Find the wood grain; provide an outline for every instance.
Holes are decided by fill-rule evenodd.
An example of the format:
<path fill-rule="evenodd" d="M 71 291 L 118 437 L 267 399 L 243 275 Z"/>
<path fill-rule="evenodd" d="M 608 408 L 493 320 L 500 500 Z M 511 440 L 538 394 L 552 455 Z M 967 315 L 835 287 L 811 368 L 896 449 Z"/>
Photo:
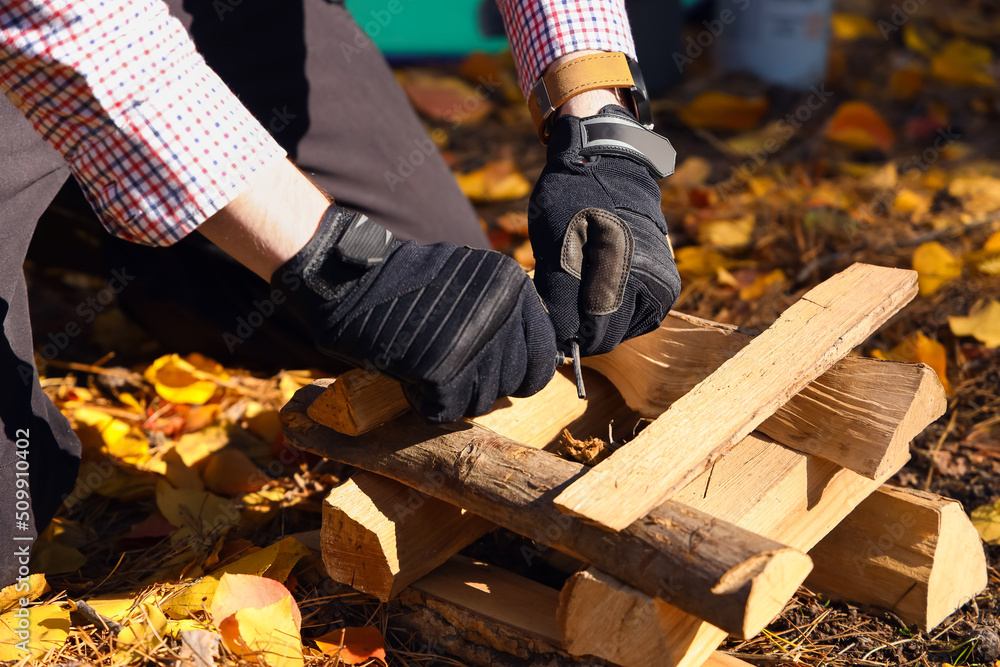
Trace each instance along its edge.
<path fill-rule="evenodd" d="M 925 365 L 883 361 L 875 359 L 849 356 L 843 359 L 811 383 L 756 428 L 781 443 L 804 452 L 816 454 L 873 479 L 883 476 L 886 468 L 926 424 L 943 414 L 946 407 L 945 391 L 933 370 Z M 654 419 L 753 340 L 754 336 L 735 327 L 673 312 L 658 330 L 623 343 L 611 353 L 583 359 L 584 364 L 612 380 L 630 406 L 645 417 Z"/>
<path fill-rule="evenodd" d="M 701 473 L 808 384 L 864 340 L 916 294 L 916 272 L 857 263 L 813 289 L 782 314 L 774 324 L 673 405 L 635 439 L 562 491 L 553 501 L 564 513 L 615 530 L 623 529 Z"/>
<path fill-rule="evenodd" d="M 464 508 L 523 535 L 589 562 L 654 596 L 664 593 L 662 582 L 669 577 L 684 577 L 684 589 L 672 595 L 676 605 L 738 636 L 752 636 L 777 614 L 811 567 L 807 556 L 676 502 L 667 501 L 619 533 L 610 533 L 558 512 L 550 500 L 560 489 L 583 472 L 582 466 L 524 446 L 474 425 L 431 426 L 411 415 L 385 425 L 379 432 L 355 437 L 345 436 L 309 420 L 306 409 L 319 391 L 313 386 L 301 389 L 282 411 L 286 435 L 297 447 L 398 480 L 425 493 Z M 767 581 L 768 596 L 760 596 L 758 582 Z"/>
<path fill-rule="evenodd" d="M 403 623 L 418 629 L 429 639 L 441 642 L 442 646 L 472 667 L 506 667 L 510 665 L 527 665 L 539 667 L 594 667 L 607 664 L 604 660 L 572 658 L 563 649 L 556 619 L 559 595 L 558 591 L 493 565 L 478 563 L 462 557 L 453 557 L 432 573 L 416 582 L 401 594 L 400 603 L 411 611 L 403 613 Z M 749 667 L 747 663 L 720 652 L 712 652 L 704 667 Z M 601 632 L 608 641 L 614 641 L 615 609 L 606 609 L 610 622 Z M 655 660 L 644 662 L 621 662 L 622 667 L 648 667 L 659 663 Z"/>
<path fill-rule="evenodd" d="M 889 609 L 906 622 L 915 624 L 925 631 L 930 631 L 987 585 L 987 565 L 980 537 L 958 501 L 919 491 L 885 486 L 867 499 L 811 551 L 817 566 L 808 584 L 813 589 L 832 597 Z"/>

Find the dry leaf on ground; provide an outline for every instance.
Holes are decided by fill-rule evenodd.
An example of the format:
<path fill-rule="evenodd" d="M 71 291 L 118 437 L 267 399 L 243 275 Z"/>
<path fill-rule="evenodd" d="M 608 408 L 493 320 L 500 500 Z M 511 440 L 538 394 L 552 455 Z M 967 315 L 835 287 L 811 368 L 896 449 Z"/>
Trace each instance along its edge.
<path fill-rule="evenodd" d="M 935 293 L 941 286 L 950 281 L 961 276 L 962 272 L 962 263 L 941 244 L 935 241 L 922 244 L 915 250 L 912 262 L 913 267 L 918 273 L 919 292 L 921 296 L 929 296 Z"/>
<path fill-rule="evenodd" d="M 824 134 L 828 139 L 844 144 L 856 150 L 868 150 L 876 148 L 886 152 L 891 150 L 895 142 L 895 134 L 881 115 L 867 103 L 860 101 L 850 101 L 840 105 L 827 124 Z"/>
<path fill-rule="evenodd" d="M 948 41 L 939 53 L 934 54 L 931 59 L 931 73 L 937 78 L 955 86 L 974 86 L 993 87 L 997 85 L 997 81 L 990 73 L 992 62 L 992 51 L 987 47 L 960 38 Z"/>
<path fill-rule="evenodd" d="M 872 356 L 882 359 L 907 362 L 919 362 L 925 364 L 935 371 L 948 394 L 952 394 L 952 389 L 947 377 L 947 356 L 944 346 L 937 341 L 927 337 L 921 332 L 912 335 L 888 352 L 877 350 L 873 351 Z"/>
<path fill-rule="evenodd" d="M 477 123 L 492 111 L 494 107 L 485 86 L 473 87 L 457 77 L 420 70 L 409 70 L 405 72 L 398 72 L 397 76 L 412 105 L 420 112 L 431 119 L 459 125 Z"/>
<path fill-rule="evenodd" d="M 949 317 L 949 324 L 953 333 L 958 336 L 972 336 L 990 348 L 1000 346 L 1000 302 L 992 298 L 985 304 L 981 304 L 977 307 L 966 317 Z"/>
<path fill-rule="evenodd" d="M 745 97 L 717 91 L 709 91 L 701 94 L 678 110 L 678 116 L 688 127 L 713 130 L 748 131 L 758 126 L 770 107 L 765 96 Z"/>
<path fill-rule="evenodd" d="M 975 527 L 984 541 L 991 544 L 1000 544 L 1000 498 L 997 501 L 989 505 L 980 506 L 971 512 L 971 516 L 972 522 Z"/>
<path fill-rule="evenodd" d="M 277 602 L 260 608 L 244 607 L 216 623 L 227 647 L 238 656 L 265 664 L 269 667 L 301 667 L 304 663 L 300 629 L 295 621 L 294 612 L 297 608 L 291 595 L 287 594 Z"/>
<path fill-rule="evenodd" d="M 0 615 L 0 660 L 7 661 L 21 660 L 30 655 L 37 659 L 47 653 L 61 648 L 69 635 L 70 627 L 69 611 L 58 604 L 49 604 L 22 608 Z"/>
<path fill-rule="evenodd" d="M 755 278 L 752 284 L 741 289 L 739 293 L 740 298 L 747 301 L 758 299 L 770 292 L 779 289 L 785 285 L 787 281 L 787 277 L 781 269 L 776 269 L 768 273 L 760 275 Z"/>
<path fill-rule="evenodd" d="M 524 197 L 531 193 L 532 185 L 517 168 L 513 161 L 508 159 L 503 159 L 490 162 L 480 169 L 464 174 L 456 174 L 456 179 L 463 193 L 471 200 L 481 202 L 503 201 Z"/>
<path fill-rule="evenodd" d="M 834 13 L 831 17 L 831 27 L 834 38 L 841 40 L 853 40 L 865 37 L 882 37 L 881 33 L 873 21 L 869 18 L 860 14 L 840 13 Z"/>
<path fill-rule="evenodd" d="M 384 639 L 378 628 L 367 626 L 365 627 L 351 627 L 338 629 L 315 639 L 316 644 L 324 654 L 332 656 L 337 655 L 342 663 L 350 665 L 359 665 L 374 659 L 385 665 L 386 657 L 384 645 Z"/>
<path fill-rule="evenodd" d="M 192 354 L 183 359 L 175 353 L 161 357 L 152 363 L 143 374 L 146 380 L 153 384 L 156 392 L 163 399 L 174 403 L 195 404 L 204 404 L 215 394 L 220 382 L 228 379 L 228 375 L 219 364 L 200 355 Z"/>

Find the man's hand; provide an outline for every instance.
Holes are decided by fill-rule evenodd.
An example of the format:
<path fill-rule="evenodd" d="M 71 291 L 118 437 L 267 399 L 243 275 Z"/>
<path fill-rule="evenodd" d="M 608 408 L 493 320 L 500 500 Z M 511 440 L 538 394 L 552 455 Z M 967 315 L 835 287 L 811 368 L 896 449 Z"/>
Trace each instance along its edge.
<path fill-rule="evenodd" d="M 396 241 L 389 232 L 362 215 L 331 205 L 314 236 L 305 247 L 274 273 L 271 286 L 287 293 L 289 306 L 313 334 L 320 349 L 334 357 L 399 380 L 410 403 L 424 418 L 437 423 L 485 413 L 499 396 L 529 396 L 543 388 L 555 373 L 556 348 L 554 330 L 526 273 L 512 260 L 496 252 L 459 247 L 444 243 L 426 246 Z"/>
<path fill-rule="evenodd" d="M 660 206 L 660 193 L 648 160 L 636 151 L 583 147 L 581 118 L 564 115 L 554 121 L 548 145 L 548 162 L 534 189 L 529 206 L 529 233 L 536 260 L 535 285 L 555 325 L 559 349 L 568 355 L 572 341 L 578 342 L 582 355 L 605 354 L 625 340 L 656 329 L 675 302 L 680 292 L 680 280 L 667 238 L 667 228 Z M 596 116 L 621 120 L 641 127 L 623 107 L 609 104 Z"/>

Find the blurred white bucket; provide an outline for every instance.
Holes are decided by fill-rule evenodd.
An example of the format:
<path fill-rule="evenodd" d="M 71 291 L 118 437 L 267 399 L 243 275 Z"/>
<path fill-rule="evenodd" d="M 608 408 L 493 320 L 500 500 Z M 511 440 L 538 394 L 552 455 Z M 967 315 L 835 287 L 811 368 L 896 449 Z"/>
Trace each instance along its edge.
<path fill-rule="evenodd" d="M 752 72 L 765 81 L 803 90 L 823 82 L 826 70 L 830 36 L 830 20 L 833 0 L 715 0 L 715 15 L 725 27 L 719 34 L 716 46 L 716 66 L 725 71 L 743 70 Z"/>

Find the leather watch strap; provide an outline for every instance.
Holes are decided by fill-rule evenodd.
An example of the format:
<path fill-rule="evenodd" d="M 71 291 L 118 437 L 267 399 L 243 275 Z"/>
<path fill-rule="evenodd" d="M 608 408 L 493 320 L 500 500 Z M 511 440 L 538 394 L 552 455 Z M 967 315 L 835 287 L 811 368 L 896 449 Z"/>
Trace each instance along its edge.
<path fill-rule="evenodd" d="M 635 84 L 626 54 L 614 52 L 601 53 L 584 55 L 566 62 L 544 75 L 533 88 L 528 100 L 528 106 L 539 136 L 543 143 L 548 143 L 547 121 L 553 112 L 573 96 L 591 90 L 603 88 L 630 88 Z"/>

